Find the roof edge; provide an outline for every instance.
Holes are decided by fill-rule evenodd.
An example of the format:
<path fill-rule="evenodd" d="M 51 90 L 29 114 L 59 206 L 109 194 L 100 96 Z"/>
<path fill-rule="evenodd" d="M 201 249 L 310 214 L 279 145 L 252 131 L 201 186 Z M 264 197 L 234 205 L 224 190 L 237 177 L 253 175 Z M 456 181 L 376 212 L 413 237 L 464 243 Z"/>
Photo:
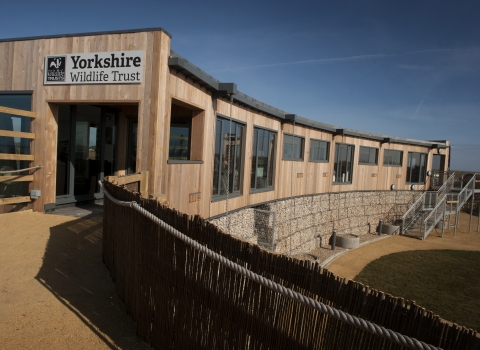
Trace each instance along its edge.
<path fill-rule="evenodd" d="M 293 122 L 319 130 L 330 132 L 334 134 L 341 134 L 347 136 L 351 136 L 378 141 L 382 143 L 392 143 L 405 144 L 429 147 L 439 146 L 443 148 L 447 147 L 446 141 L 437 141 L 417 140 L 405 138 L 395 137 L 343 128 L 336 126 L 309 119 L 281 110 L 257 100 L 237 90 L 236 85 L 233 83 L 223 83 L 213 77 L 171 49 L 168 64 L 171 68 L 187 72 L 201 81 L 215 93 L 211 95 L 217 98 L 229 95 L 225 88 L 226 85 L 235 85 L 235 87 L 232 95 L 233 99 L 249 107 L 283 120 L 283 122 Z"/>
<path fill-rule="evenodd" d="M 161 31 L 168 35 L 172 39 L 172 35 L 164 29 L 160 27 L 155 27 L 153 28 L 144 28 L 132 29 L 120 30 L 108 31 L 88 32 L 65 34 L 52 35 L 38 36 L 25 37 L 13 38 L 0 39 L 0 42 L 23 41 L 32 40 L 47 39 L 51 39 L 69 37 L 94 36 L 95 35 L 118 34 L 122 34 L 144 32 L 157 31 Z"/>

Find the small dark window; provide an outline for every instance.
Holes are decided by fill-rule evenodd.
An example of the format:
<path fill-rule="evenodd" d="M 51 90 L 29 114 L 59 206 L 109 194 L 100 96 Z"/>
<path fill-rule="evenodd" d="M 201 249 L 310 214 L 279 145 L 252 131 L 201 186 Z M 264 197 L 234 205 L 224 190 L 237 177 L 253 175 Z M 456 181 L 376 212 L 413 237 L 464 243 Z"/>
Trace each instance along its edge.
<path fill-rule="evenodd" d="M 334 169 L 333 178 L 333 183 L 351 183 L 353 176 L 354 147 L 353 145 L 341 144 L 336 144 L 335 155 Z"/>
<path fill-rule="evenodd" d="M 169 160 L 190 160 L 190 154 L 191 122 L 191 118 L 185 117 L 171 116 L 170 134 L 169 155 Z"/>
<path fill-rule="evenodd" d="M 360 151 L 359 164 L 370 165 L 377 165 L 378 163 L 378 149 L 376 148 L 366 147 L 360 146 Z"/>
<path fill-rule="evenodd" d="M 310 161 L 317 162 L 327 162 L 329 157 L 329 142 L 320 140 L 311 139 L 310 142 Z"/>
<path fill-rule="evenodd" d="M 288 134 L 284 134 L 283 160 L 291 160 L 302 161 L 304 156 L 304 138 L 297 136 Z"/>
<path fill-rule="evenodd" d="M 403 151 L 393 150 L 386 149 L 384 152 L 384 165 L 387 166 L 402 166 Z"/>

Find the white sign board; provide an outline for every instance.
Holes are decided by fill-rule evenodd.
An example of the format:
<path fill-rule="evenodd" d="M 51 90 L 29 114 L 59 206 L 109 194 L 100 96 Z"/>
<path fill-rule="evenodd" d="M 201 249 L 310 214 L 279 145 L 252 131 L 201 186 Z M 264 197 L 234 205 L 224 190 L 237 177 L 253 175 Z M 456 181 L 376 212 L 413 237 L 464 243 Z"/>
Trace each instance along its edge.
<path fill-rule="evenodd" d="M 139 50 L 137 51 L 123 51 L 109 52 L 64 54 L 45 56 L 44 85 L 54 85 L 61 84 L 65 85 L 76 84 L 128 84 L 141 83 L 143 78 L 144 55 L 144 51 Z"/>

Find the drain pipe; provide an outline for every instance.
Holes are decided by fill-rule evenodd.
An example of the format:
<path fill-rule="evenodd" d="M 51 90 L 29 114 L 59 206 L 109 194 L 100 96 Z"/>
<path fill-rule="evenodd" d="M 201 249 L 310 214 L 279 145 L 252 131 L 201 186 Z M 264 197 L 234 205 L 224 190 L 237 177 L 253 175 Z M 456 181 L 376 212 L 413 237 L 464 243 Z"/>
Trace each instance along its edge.
<path fill-rule="evenodd" d="M 378 235 L 380 236 L 382 233 L 383 224 L 383 220 L 379 220 L 379 228 Z"/>

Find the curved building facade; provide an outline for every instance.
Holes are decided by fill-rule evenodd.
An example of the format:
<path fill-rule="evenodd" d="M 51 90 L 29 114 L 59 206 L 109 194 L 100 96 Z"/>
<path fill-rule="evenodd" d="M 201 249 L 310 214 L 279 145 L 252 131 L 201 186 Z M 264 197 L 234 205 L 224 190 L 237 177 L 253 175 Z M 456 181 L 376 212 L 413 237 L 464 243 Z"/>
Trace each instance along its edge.
<path fill-rule="evenodd" d="M 228 197 L 228 211 L 293 197 L 326 193 L 428 189 L 431 184 L 429 170 L 448 171 L 450 152 L 449 141 L 413 140 L 352 130 L 307 119 L 260 102 L 240 92 L 235 84 L 218 81 L 170 49 L 171 36 L 161 28 L 0 40 L 0 171 L 0 212 L 27 209 L 41 211 L 54 209 L 56 205 L 103 198 L 97 182 L 105 176 L 147 171 L 148 193 L 182 212 L 209 218 L 224 214 Z M 38 165 L 43 167 L 19 173 L 15 171 Z"/>

